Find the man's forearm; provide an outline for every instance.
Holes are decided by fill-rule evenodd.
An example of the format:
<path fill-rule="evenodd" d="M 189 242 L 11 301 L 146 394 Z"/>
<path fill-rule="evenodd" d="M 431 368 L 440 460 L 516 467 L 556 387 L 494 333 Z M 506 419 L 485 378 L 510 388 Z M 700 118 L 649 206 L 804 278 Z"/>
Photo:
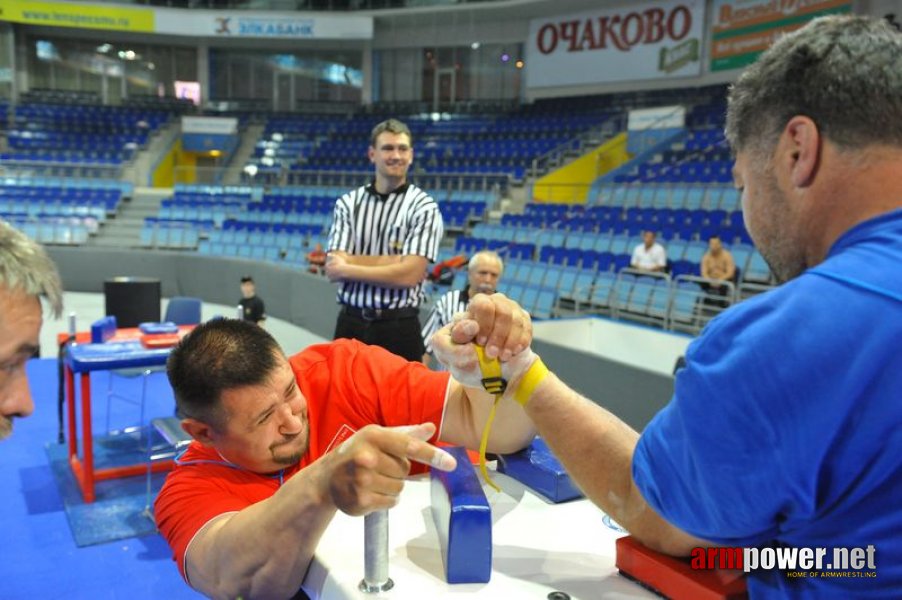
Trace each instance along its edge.
<path fill-rule="evenodd" d="M 478 448 L 484 427 L 496 397 L 481 389 L 466 387 L 454 382 L 449 397 L 449 405 L 446 410 L 445 419 L 447 426 L 443 426 L 443 436 L 442 440 L 474 449 Z M 511 453 L 524 448 L 536 435 L 535 427 L 521 406 L 509 397 L 505 397 L 499 402 L 487 447 L 488 452 L 499 453 Z M 444 434 L 451 434 L 448 438 Z"/>
<path fill-rule="evenodd" d="M 202 531 L 189 547 L 185 569 L 194 588 L 212 597 L 292 597 L 299 588 L 320 539 L 337 509 L 320 490 L 326 489 L 315 481 L 322 474 L 315 463 L 291 479 L 271 497 L 209 526 L 209 531 Z"/>
<path fill-rule="evenodd" d="M 663 520 L 645 501 L 632 479 L 631 465 L 639 434 L 611 413 L 573 391 L 551 373 L 537 387 L 526 407 L 526 411 L 536 424 L 538 431 L 587 497 L 643 543 L 655 549 L 677 555 L 687 554 L 692 547 L 705 544 Z"/>
<path fill-rule="evenodd" d="M 343 280 L 361 281 L 390 288 L 401 289 L 413 287 L 421 282 L 425 278 L 426 270 L 425 258 L 405 256 L 402 260 L 398 260 L 393 263 L 372 265 L 371 266 L 349 263 L 345 268 Z"/>
<path fill-rule="evenodd" d="M 399 263 L 403 257 L 403 255 L 361 255 L 345 254 L 344 256 L 348 263 L 350 264 L 362 266 L 384 266 Z"/>

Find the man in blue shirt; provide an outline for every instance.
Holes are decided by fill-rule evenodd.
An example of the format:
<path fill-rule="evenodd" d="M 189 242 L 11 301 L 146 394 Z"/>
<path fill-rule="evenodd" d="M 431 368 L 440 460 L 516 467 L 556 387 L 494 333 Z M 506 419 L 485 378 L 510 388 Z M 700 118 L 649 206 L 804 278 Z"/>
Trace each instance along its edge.
<path fill-rule="evenodd" d="M 775 569 L 753 570 L 747 583 L 751 597 L 892 597 L 902 590 L 902 342 L 902 35 L 882 20 L 858 17 L 827 17 L 782 38 L 740 77 L 730 92 L 726 133 L 736 157 L 734 177 L 742 193 L 743 216 L 751 237 L 783 286 L 725 310 L 688 348 L 685 367 L 677 373 L 673 400 L 651 421 L 641 436 L 606 410 L 573 392 L 556 378 L 532 367 L 540 361 L 515 355 L 506 375 L 517 387 L 527 380 L 526 412 L 585 493 L 643 544 L 673 555 L 688 555 L 695 547 L 794 548 L 825 549 L 823 563 L 799 576 Z M 460 323 L 439 332 L 433 340 L 436 355 L 456 375 L 473 357 Z M 865 561 L 849 565 L 833 564 L 834 548 L 862 550 Z M 598 400 L 604 405 L 604 382 L 599 382 Z"/>

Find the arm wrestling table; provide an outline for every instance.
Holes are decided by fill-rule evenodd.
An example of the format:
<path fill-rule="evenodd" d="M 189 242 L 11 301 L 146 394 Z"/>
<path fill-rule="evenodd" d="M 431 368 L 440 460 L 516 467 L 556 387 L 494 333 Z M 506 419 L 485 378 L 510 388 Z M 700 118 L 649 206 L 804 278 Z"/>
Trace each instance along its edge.
<path fill-rule="evenodd" d="M 321 540 L 303 584 L 304 590 L 314 599 L 380 598 L 403 599 L 441 598 L 464 594 L 469 598 L 509 598 L 543 600 L 549 599 L 656 598 L 650 591 L 619 575 L 615 563 L 615 540 L 625 534 L 605 526 L 605 514 L 587 500 L 583 499 L 553 505 L 510 477 L 499 473 L 492 476 L 502 488 L 501 494 L 483 485 L 492 509 L 493 556 L 491 578 L 488 583 L 450 584 L 446 582 L 439 540 L 430 510 L 430 481 L 428 475 L 407 480 L 398 505 L 389 511 L 389 574 L 394 582 L 393 589 L 375 594 L 362 593 L 357 587 L 364 573 L 364 519 L 337 513 Z"/>
<path fill-rule="evenodd" d="M 107 371 L 121 369 L 165 366 L 171 348 L 145 348 L 140 341 L 141 332 L 137 328 L 118 330 L 113 338 L 104 343 L 75 343 L 68 348 L 64 361 L 65 396 L 68 408 L 68 441 L 70 466 L 82 493 L 85 503 L 95 501 L 95 481 L 146 474 L 147 465 L 145 463 L 96 469 L 94 464 L 90 373 L 96 371 Z M 81 423 L 82 457 L 79 457 L 77 436 L 78 432 L 77 403 L 81 408 Z M 171 470 L 172 461 L 161 461 L 151 465 L 154 472 Z M 80 375 L 80 404 L 76 400 L 75 374 Z M 193 326 L 179 327 L 179 336 L 191 330 Z M 80 333 L 76 341 L 84 339 Z"/>

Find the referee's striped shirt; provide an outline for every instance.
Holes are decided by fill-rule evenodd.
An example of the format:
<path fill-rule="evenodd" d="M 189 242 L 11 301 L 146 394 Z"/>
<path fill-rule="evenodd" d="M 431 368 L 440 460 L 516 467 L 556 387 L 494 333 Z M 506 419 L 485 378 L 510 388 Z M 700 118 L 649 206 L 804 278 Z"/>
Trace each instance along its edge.
<path fill-rule="evenodd" d="M 379 194 L 372 183 L 350 191 L 336 201 L 328 245 L 328 251 L 336 250 L 355 255 L 412 255 L 423 256 L 431 262 L 436 261 L 443 232 L 443 221 L 437 204 L 432 197 L 415 185 L 407 183 L 388 194 Z M 357 308 L 377 308 L 392 309 L 418 306 L 424 299 L 424 281 L 409 289 L 391 289 L 360 281 L 344 281 L 339 288 L 337 302 Z"/>
<path fill-rule="evenodd" d="M 442 295 L 436 302 L 422 330 L 422 334 L 426 351 L 432 354 L 431 338 L 437 331 L 452 321 L 455 314 L 466 311 L 469 301 L 468 288 L 463 290 L 452 290 Z"/>

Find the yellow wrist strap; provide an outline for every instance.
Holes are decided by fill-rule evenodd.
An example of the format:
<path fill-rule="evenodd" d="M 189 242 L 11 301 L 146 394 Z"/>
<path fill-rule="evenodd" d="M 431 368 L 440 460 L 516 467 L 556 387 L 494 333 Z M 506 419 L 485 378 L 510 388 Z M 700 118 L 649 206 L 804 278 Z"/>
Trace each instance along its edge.
<path fill-rule="evenodd" d="M 514 398 L 520 405 L 525 407 L 532 395 L 535 389 L 545 378 L 550 371 L 538 356 L 523 376 L 514 394 Z"/>
<path fill-rule="evenodd" d="M 501 491 L 500 487 L 489 476 L 486 466 L 486 449 L 497 406 L 507 388 L 507 381 L 502 377 L 501 364 L 498 359 L 488 359 L 482 346 L 475 346 L 482 376 L 481 382 L 486 391 L 494 395 L 495 399 L 482 433 L 479 450 L 479 464 L 480 470 L 486 482 L 497 491 Z M 514 394 L 514 398 L 520 405 L 525 407 L 536 387 L 547 375 L 549 371 L 539 357 L 532 364 L 523 376 Z"/>
<path fill-rule="evenodd" d="M 494 395 L 495 399 L 484 427 L 481 438 L 479 450 L 479 468 L 486 482 L 494 489 L 500 493 L 501 489 L 489 476 L 486 465 L 486 449 L 497 406 L 501 399 L 508 383 L 501 375 L 501 364 L 497 358 L 489 359 L 485 356 L 484 347 L 476 345 L 475 349 L 479 362 L 480 370 L 483 377 L 481 382 L 486 391 Z"/>

